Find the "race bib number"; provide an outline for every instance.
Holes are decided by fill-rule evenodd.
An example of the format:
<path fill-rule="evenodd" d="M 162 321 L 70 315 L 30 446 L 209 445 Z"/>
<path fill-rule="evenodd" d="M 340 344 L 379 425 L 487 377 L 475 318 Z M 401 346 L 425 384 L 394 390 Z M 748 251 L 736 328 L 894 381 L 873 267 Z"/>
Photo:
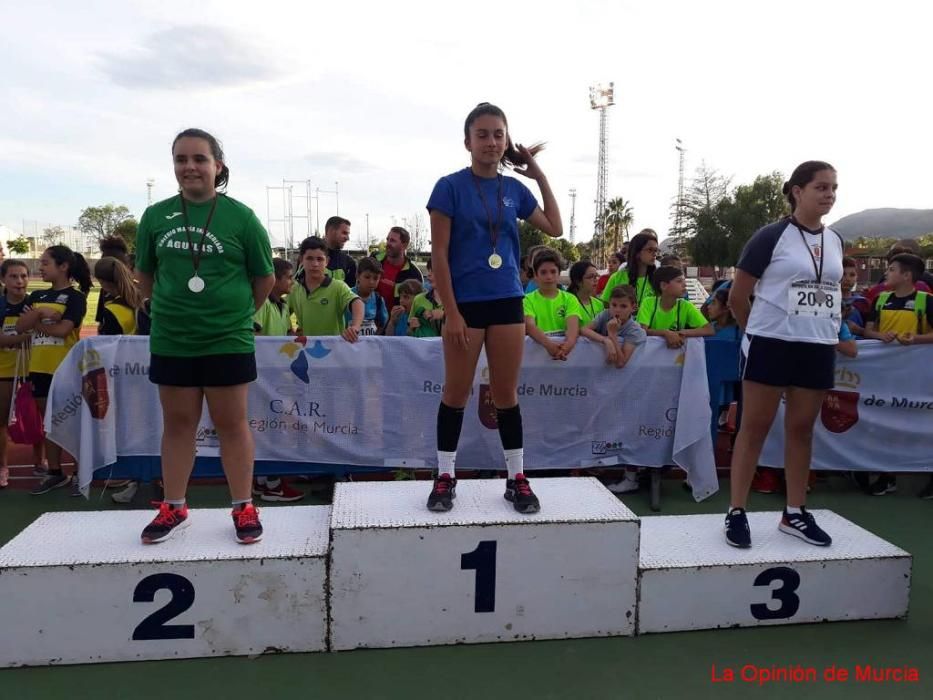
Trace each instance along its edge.
<path fill-rule="evenodd" d="M 789 287 L 787 308 L 789 315 L 841 320 L 841 292 L 838 283 L 807 281 L 794 283 Z"/>
<path fill-rule="evenodd" d="M 361 326 L 360 330 L 359 335 L 364 336 L 373 336 L 377 335 L 377 328 L 375 322 L 372 320 L 364 320 Z"/>
<path fill-rule="evenodd" d="M 32 340 L 33 347 L 40 346 L 62 346 L 66 343 L 64 338 L 51 336 L 41 333 L 36 333 Z"/>

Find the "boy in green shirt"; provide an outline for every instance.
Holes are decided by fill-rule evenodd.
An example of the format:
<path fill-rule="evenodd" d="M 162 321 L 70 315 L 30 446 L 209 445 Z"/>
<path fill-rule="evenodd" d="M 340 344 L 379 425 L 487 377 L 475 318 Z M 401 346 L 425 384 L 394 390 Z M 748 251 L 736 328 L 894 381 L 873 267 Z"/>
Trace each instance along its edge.
<path fill-rule="evenodd" d="M 696 307 L 690 302 L 683 298 L 686 291 L 686 283 L 682 272 L 679 268 L 671 266 L 661 266 L 654 272 L 652 283 L 657 296 L 643 299 L 637 313 L 637 320 L 645 329 L 649 336 L 663 336 L 669 348 L 681 348 L 686 338 L 715 335 L 713 327 Z"/>
<path fill-rule="evenodd" d="M 349 342 L 357 342 L 361 330 L 364 310 L 364 304 L 344 282 L 334 279 L 326 274 L 328 255 L 325 242 L 320 237 L 312 236 L 303 240 L 299 249 L 299 260 L 305 273 L 303 279 L 293 283 L 287 299 L 289 312 L 295 314 L 298 325 L 298 334 L 308 336 L 330 336 L 339 335 Z M 348 307 L 351 311 L 351 320 L 348 327 L 343 316 Z"/>
<path fill-rule="evenodd" d="M 543 346 L 553 359 L 566 360 L 577 341 L 583 311 L 576 296 L 558 288 L 561 258 L 554 250 L 546 249 L 538 252 L 534 257 L 533 270 L 537 289 L 525 295 L 523 302 L 526 330 L 527 335 Z M 553 335 L 564 335 L 564 342 L 559 344 L 550 338 Z"/>
<path fill-rule="evenodd" d="M 273 263 L 275 278 L 275 283 L 269 296 L 261 307 L 254 315 L 254 330 L 257 335 L 266 336 L 284 336 L 293 334 L 291 326 L 290 312 L 288 306 L 283 299 L 284 295 L 288 293 L 292 284 L 291 280 L 293 267 L 291 263 L 281 258 L 274 258 Z"/>

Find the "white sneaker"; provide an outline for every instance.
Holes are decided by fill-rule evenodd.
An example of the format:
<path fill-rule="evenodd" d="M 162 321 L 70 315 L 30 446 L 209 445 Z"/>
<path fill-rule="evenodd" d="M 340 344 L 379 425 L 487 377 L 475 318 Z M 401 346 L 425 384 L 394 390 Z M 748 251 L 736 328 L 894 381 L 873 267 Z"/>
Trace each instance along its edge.
<path fill-rule="evenodd" d="M 132 481 L 122 490 L 113 494 L 112 495 L 112 500 L 117 503 L 122 504 L 130 504 L 138 491 L 138 482 Z"/>
<path fill-rule="evenodd" d="M 621 494 L 633 492 L 639 490 L 639 484 L 636 472 L 627 472 L 625 477 L 619 481 L 609 485 L 607 487 L 612 493 Z"/>

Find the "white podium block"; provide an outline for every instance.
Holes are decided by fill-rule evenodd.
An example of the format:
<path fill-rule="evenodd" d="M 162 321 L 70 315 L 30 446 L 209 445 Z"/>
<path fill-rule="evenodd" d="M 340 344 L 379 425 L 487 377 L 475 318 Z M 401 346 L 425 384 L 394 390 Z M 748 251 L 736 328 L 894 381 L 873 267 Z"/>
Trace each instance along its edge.
<path fill-rule="evenodd" d="M 264 540 L 247 546 L 236 543 L 230 509 L 190 510 L 190 525 L 165 543 L 141 545 L 140 532 L 156 511 L 61 512 L 43 515 L 0 551 L 0 667 L 256 654 L 271 651 L 322 651 L 326 645 L 326 611 L 325 588 L 330 508 L 326 506 L 263 508 Z"/>
<path fill-rule="evenodd" d="M 731 547 L 724 541 L 724 515 L 659 516 L 642 518 L 641 533 L 638 633 L 863 619 L 904 618 L 908 608 L 912 559 L 911 555 L 831 511 L 812 511 L 819 525 L 834 539 L 830 547 L 816 547 L 778 530 L 781 512 L 748 513 L 753 548 L 744 550 Z"/>
<path fill-rule="evenodd" d="M 634 634 L 638 551 L 638 518 L 594 478 L 532 478 L 531 483 L 542 504 L 540 513 L 522 516 L 503 497 L 505 480 L 459 480 L 454 508 L 448 513 L 429 512 L 425 504 L 432 485 L 426 482 L 338 483 L 333 502 L 331 565 L 331 648 L 337 650 L 370 647 L 412 646 Z"/>

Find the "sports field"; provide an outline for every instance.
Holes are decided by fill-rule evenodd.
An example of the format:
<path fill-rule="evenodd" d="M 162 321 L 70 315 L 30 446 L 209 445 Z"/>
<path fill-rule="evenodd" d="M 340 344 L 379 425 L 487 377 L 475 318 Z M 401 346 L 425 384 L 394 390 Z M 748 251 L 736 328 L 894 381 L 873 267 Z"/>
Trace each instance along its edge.
<path fill-rule="evenodd" d="M 768 698 L 933 698 L 933 560 L 930 543 L 933 503 L 914 496 L 925 481 L 919 477 L 900 477 L 898 493 L 880 498 L 859 494 L 840 476 L 817 485 L 809 499 L 812 508 L 829 508 L 914 554 L 910 615 L 906 621 L 856 622 L 650 635 L 639 637 L 289 655 L 21 669 L 0 672 L 0 698 L 216 698 L 259 692 L 270 698 L 391 698 L 442 700 L 448 698 Z M 815 668 L 819 675 L 832 664 L 854 670 L 856 664 L 895 667 L 912 666 L 920 670 L 919 684 L 877 684 L 860 682 L 756 685 L 742 682 L 712 683 L 713 664 L 719 670 L 752 664 L 762 667 L 799 665 Z M 89 503 L 72 499 L 64 489 L 32 498 L 24 490 L 0 492 L 0 544 L 7 541 L 44 511 L 115 508 L 96 491 Z M 664 514 L 721 513 L 726 509 L 728 488 L 702 504 L 694 504 L 680 488 L 680 481 L 664 480 L 662 500 Z M 225 507 L 229 504 L 224 486 L 194 486 L 188 500 L 195 507 Z M 779 510 L 783 504 L 783 495 L 751 495 L 752 510 Z M 650 516 L 645 492 L 623 498 L 626 504 L 640 515 Z M 303 503 L 324 503 L 322 498 Z"/>

